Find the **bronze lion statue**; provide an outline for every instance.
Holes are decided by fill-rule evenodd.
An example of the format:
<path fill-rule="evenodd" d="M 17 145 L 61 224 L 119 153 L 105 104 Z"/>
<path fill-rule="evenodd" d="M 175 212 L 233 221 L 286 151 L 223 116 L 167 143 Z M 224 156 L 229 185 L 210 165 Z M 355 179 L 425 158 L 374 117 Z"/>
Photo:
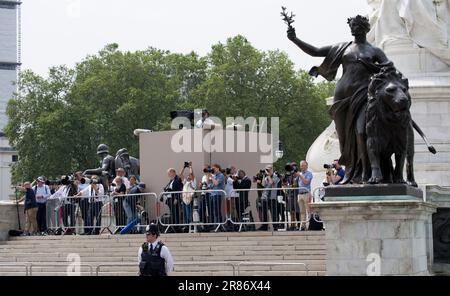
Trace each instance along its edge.
<path fill-rule="evenodd" d="M 392 66 L 382 68 L 380 72 L 372 76 L 368 91 L 368 101 L 366 111 L 366 142 L 369 161 L 371 168 L 371 175 L 368 183 L 374 184 L 381 183 L 406 183 L 413 186 L 417 186 L 414 176 L 413 162 L 414 156 L 414 128 L 420 134 L 425 141 L 430 152 L 434 154 L 437 151 L 429 143 L 425 136 L 416 123 L 412 120 L 410 112 L 411 98 L 408 90 L 409 88 L 408 80 Z M 403 178 L 403 172 L 406 160 L 407 183 Z M 395 167 L 392 161 L 393 154 L 395 158 Z"/>

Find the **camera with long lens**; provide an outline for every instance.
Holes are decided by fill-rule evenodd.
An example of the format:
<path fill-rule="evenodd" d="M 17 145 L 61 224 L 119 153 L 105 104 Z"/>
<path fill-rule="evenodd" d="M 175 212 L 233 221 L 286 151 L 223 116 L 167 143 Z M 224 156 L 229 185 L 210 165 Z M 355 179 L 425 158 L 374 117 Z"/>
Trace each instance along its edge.
<path fill-rule="evenodd" d="M 257 176 L 253 176 L 253 182 L 257 182 L 258 180 L 261 181 L 263 180 L 265 175 L 266 175 L 266 171 L 262 169 L 255 175 Z"/>
<path fill-rule="evenodd" d="M 189 168 L 190 166 L 190 162 L 186 162 L 185 160 L 184 164 L 184 168 Z"/>
<path fill-rule="evenodd" d="M 209 166 L 203 169 L 203 173 L 213 173 L 214 172 L 212 168 Z"/>
<path fill-rule="evenodd" d="M 286 176 L 290 176 L 290 175 L 298 172 L 298 166 L 296 165 L 292 165 L 288 163 L 284 168 L 285 170 L 285 174 Z"/>
<path fill-rule="evenodd" d="M 336 168 L 335 164 L 325 164 L 323 165 L 324 169 L 335 169 Z"/>

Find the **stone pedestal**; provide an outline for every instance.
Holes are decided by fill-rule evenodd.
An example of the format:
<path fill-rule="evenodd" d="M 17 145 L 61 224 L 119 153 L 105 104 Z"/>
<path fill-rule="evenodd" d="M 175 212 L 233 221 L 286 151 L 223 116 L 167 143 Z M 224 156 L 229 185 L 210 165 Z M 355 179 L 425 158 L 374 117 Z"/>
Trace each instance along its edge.
<path fill-rule="evenodd" d="M 450 188 L 441 187 L 436 185 L 426 186 L 426 191 L 427 201 L 437 206 L 437 212 L 433 216 L 432 220 L 433 224 L 433 270 L 435 274 L 439 274 L 450 275 Z"/>
<path fill-rule="evenodd" d="M 422 200 L 422 192 L 418 189 L 403 185 L 359 185 L 355 186 L 333 186 L 325 189 L 325 202 L 313 204 L 311 209 L 318 212 L 326 229 L 327 259 L 327 275 L 428 275 L 431 268 L 432 248 L 432 237 L 431 216 L 436 210 L 435 206 Z"/>

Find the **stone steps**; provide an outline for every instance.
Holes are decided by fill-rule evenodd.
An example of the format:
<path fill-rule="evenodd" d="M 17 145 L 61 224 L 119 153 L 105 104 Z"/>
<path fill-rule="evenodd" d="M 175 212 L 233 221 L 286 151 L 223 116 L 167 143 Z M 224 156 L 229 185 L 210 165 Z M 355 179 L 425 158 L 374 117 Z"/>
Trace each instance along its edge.
<path fill-rule="evenodd" d="M 307 264 L 311 275 L 324 275 L 326 269 L 325 265 L 326 252 L 324 232 L 254 232 L 234 233 L 220 232 L 218 233 L 172 234 L 162 234 L 161 239 L 170 249 L 175 261 L 175 268 L 172 275 L 196 275 L 211 276 L 218 275 L 229 276 L 233 274 L 233 269 L 228 262 L 244 262 L 253 263 L 257 262 L 261 265 L 240 265 L 241 275 L 278 275 L 282 276 L 299 275 L 306 275 L 304 265 L 265 265 L 260 263 L 291 263 L 295 262 Z M 0 244 L 0 275 L 25 275 L 25 268 L 19 264 L 33 264 L 33 275 L 66 275 L 68 254 L 75 253 L 79 255 L 82 263 L 92 266 L 94 274 L 97 266 L 103 264 L 117 266 L 102 266 L 100 275 L 137 275 L 137 252 L 144 239 L 144 235 L 110 235 L 88 236 L 70 235 L 72 236 L 53 236 L 15 237 L 6 242 Z M 82 275 L 89 275 L 88 267 L 81 265 Z M 1 265 L 10 263 L 19 265 L 6 267 Z"/>

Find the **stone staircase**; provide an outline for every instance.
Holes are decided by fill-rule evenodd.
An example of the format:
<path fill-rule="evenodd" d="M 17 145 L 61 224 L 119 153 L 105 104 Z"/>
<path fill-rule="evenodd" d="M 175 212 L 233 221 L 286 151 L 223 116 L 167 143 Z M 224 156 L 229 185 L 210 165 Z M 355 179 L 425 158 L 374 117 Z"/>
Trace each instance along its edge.
<path fill-rule="evenodd" d="M 244 261 L 239 268 L 239 276 L 266 276 L 275 275 L 279 276 L 294 275 L 325 275 L 325 261 L 326 255 L 325 232 L 253 232 L 231 233 L 227 232 L 213 233 L 178 234 L 163 234 L 160 238 L 169 247 L 175 262 L 174 272 L 170 275 L 183 276 L 233 276 L 233 264 L 237 275 L 237 264 Z M 65 275 L 72 260 L 79 256 L 81 263 L 80 270 L 82 275 L 88 275 L 91 267 L 94 276 L 98 265 L 102 265 L 99 270 L 99 275 L 137 275 L 137 250 L 145 239 L 144 235 L 122 235 L 74 236 L 13 237 L 8 241 L 0 243 L 0 275 L 25 275 L 25 264 L 32 264 L 32 275 Z M 291 263 L 305 263 L 309 270 L 307 274 L 304 266 Z M 270 263 L 289 263 L 285 265 L 267 265 Z"/>

